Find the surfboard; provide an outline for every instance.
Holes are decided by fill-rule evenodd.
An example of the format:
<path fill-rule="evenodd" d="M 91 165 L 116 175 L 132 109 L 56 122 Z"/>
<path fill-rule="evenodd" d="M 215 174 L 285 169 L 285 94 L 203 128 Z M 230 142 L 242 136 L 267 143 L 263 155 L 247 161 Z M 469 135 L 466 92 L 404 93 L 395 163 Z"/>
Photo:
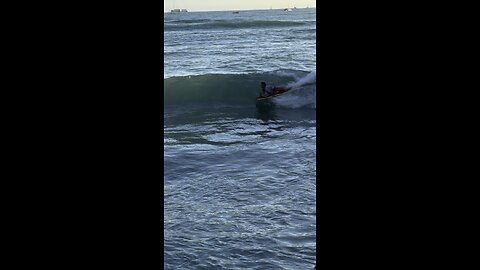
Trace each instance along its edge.
<path fill-rule="evenodd" d="M 257 100 L 258 101 L 271 99 L 271 98 L 279 96 L 284 94 L 288 92 L 289 90 L 286 91 L 281 93 L 280 93 L 272 95 L 266 97 L 260 96 L 256 98 Z"/>

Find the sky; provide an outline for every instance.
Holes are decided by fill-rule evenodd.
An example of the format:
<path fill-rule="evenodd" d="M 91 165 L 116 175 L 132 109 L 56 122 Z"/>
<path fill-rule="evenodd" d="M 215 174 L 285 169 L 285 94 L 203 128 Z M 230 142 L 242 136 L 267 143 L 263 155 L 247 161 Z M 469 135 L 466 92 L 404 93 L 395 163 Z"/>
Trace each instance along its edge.
<path fill-rule="evenodd" d="M 181 9 L 186 9 L 189 11 L 202 11 L 225 10 L 241 10 L 264 9 L 270 9 L 291 8 L 295 7 L 299 8 L 312 7 L 316 7 L 316 0 L 164 0 L 164 12 L 168 12 L 172 9 L 176 8 Z"/>

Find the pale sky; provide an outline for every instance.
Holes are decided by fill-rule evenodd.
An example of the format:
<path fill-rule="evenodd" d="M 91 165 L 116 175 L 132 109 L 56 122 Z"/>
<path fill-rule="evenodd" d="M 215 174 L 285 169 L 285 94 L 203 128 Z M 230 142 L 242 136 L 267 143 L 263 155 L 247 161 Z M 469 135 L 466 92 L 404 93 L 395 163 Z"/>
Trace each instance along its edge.
<path fill-rule="evenodd" d="M 186 9 L 189 11 L 202 11 L 225 10 L 241 10 L 264 9 L 271 9 L 269 8 L 277 9 L 298 7 L 296 8 L 316 7 L 316 0 L 164 0 L 164 12 L 168 12 L 172 9 L 176 8 L 181 9 Z"/>

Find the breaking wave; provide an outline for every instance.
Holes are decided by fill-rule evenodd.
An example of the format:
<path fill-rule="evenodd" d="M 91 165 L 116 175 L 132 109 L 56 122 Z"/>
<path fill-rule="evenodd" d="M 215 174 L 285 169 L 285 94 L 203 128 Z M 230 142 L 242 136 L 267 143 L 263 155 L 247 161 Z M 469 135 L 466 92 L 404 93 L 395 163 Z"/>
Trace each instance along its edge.
<path fill-rule="evenodd" d="M 257 97 L 260 91 L 260 82 L 264 81 L 268 84 L 278 86 L 287 86 L 293 89 L 284 95 L 272 99 L 271 101 L 279 106 L 290 108 L 308 107 L 315 108 L 316 104 L 315 100 L 316 92 L 316 71 L 311 72 L 295 70 L 278 70 L 273 72 L 244 74 L 212 74 L 192 76 L 172 77 L 164 79 L 164 103 L 165 107 L 181 105 L 203 105 L 211 107 L 226 105 L 251 106 L 255 106 Z"/>

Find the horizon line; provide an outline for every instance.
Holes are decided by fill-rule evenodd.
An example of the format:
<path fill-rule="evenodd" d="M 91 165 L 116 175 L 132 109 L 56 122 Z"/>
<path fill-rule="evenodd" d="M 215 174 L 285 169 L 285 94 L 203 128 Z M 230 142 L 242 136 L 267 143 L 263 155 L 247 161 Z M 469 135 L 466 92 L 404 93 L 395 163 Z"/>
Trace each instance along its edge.
<path fill-rule="evenodd" d="M 267 8 L 263 9 L 242 9 L 216 10 L 193 10 L 191 11 L 187 9 L 188 12 L 203 12 L 220 11 L 250 11 L 267 10 L 273 10 L 286 9 L 284 8 Z M 314 7 L 310 7 L 296 8 L 299 9 L 312 9 L 317 7 L 315 5 Z M 165 11 L 164 9 L 164 13 L 171 13 L 171 10 Z M 288 9 L 292 9 L 294 8 L 290 8 Z M 181 8 L 180 10 L 182 10 Z"/>

